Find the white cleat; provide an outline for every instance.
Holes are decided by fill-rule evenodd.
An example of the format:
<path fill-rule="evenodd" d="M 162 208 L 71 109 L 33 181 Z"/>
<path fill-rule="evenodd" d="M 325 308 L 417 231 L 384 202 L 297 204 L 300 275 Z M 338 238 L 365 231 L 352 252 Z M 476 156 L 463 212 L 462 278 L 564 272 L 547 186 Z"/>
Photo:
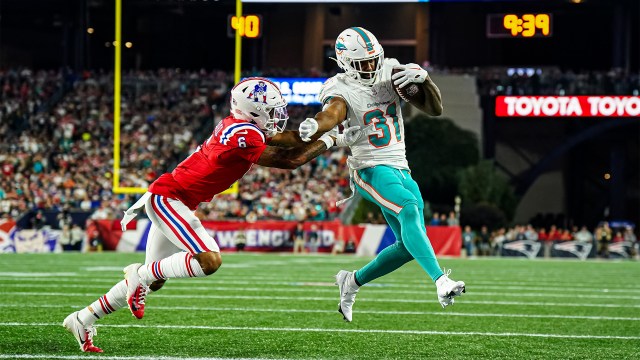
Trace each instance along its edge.
<path fill-rule="evenodd" d="M 355 272 L 349 272 L 341 269 L 335 277 L 336 279 L 336 285 L 338 285 L 340 294 L 339 310 L 338 311 L 342 314 L 345 321 L 350 322 L 352 321 L 352 307 L 355 302 L 355 298 L 358 291 L 359 291 L 359 287 L 354 288 L 351 284 L 356 282 L 353 279 Z"/>
<path fill-rule="evenodd" d="M 436 280 L 437 294 L 439 302 L 443 308 L 454 303 L 455 300 L 454 297 L 459 296 L 466 292 L 465 285 L 464 281 L 454 281 L 448 277 L 452 270 L 447 270 L 441 277 Z"/>
<path fill-rule="evenodd" d="M 78 316 L 78 310 L 77 312 L 72 313 L 66 317 L 62 324 L 70 333 L 74 335 L 80 347 L 81 351 L 86 352 L 91 352 L 102 353 L 103 350 L 95 346 L 92 341 L 93 338 L 97 333 L 96 329 L 92 326 L 86 326 L 79 321 Z"/>
<path fill-rule="evenodd" d="M 140 320 L 144 316 L 146 295 L 149 291 L 149 287 L 141 281 L 138 271 L 138 269 L 143 265 L 139 263 L 134 263 L 124 268 L 124 276 L 127 286 L 127 300 L 128 306 L 133 316 Z"/>

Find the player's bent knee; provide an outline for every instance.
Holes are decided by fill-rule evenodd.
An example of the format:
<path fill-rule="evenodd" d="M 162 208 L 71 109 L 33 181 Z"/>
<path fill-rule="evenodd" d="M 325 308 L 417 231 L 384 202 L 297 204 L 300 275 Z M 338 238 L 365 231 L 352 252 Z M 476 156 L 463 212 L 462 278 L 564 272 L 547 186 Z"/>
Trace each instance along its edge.
<path fill-rule="evenodd" d="M 157 280 L 150 284 L 149 287 L 153 292 L 160 290 L 164 285 L 166 281 L 166 279 L 160 279 L 162 280 Z"/>
<path fill-rule="evenodd" d="M 195 255 L 194 257 L 199 263 L 203 271 L 206 275 L 210 275 L 216 272 L 221 265 L 222 261 L 221 256 L 219 252 L 205 252 Z"/>
<path fill-rule="evenodd" d="M 418 207 L 417 203 L 413 203 L 411 202 L 409 203 L 404 205 L 404 206 L 400 212 L 399 215 L 407 218 L 411 220 L 415 220 L 420 218 L 421 214 Z"/>

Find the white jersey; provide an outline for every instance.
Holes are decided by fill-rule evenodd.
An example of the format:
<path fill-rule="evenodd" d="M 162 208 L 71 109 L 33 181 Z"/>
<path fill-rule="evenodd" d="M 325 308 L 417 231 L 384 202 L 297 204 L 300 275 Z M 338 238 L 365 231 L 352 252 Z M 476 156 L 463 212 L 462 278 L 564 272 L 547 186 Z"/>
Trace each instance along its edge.
<path fill-rule="evenodd" d="M 400 106 L 400 99 L 393 87 L 391 79 L 392 68 L 400 63 L 395 59 L 389 58 L 384 60 L 380 77 L 372 87 L 368 87 L 341 73 L 327 79 L 320 92 L 320 99 L 323 104 L 328 102 L 333 97 L 341 97 L 347 104 L 347 119 L 344 123 L 346 127 L 359 125 L 362 129 L 373 123 L 375 125 L 365 135 L 350 147 L 352 154 L 348 160 L 348 164 L 353 171 L 377 165 L 386 165 L 400 169 L 409 169 L 406 155 L 403 119 Z"/>

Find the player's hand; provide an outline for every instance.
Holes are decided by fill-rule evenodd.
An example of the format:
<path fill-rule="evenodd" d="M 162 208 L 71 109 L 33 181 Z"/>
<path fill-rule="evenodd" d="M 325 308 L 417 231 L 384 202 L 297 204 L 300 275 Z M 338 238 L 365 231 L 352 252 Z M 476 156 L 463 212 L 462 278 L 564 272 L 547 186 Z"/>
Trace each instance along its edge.
<path fill-rule="evenodd" d="M 338 135 L 336 138 L 336 146 L 342 147 L 354 145 L 364 134 L 365 131 L 371 127 L 369 126 L 363 129 L 359 126 L 353 126 L 348 128 L 344 129 L 343 133 Z"/>
<path fill-rule="evenodd" d="M 311 141 L 311 137 L 318 131 L 318 125 L 317 121 L 313 118 L 306 118 L 299 126 L 299 133 L 300 137 L 303 141 L 307 142 Z"/>
<path fill-rule="evenodd" d="M 423 83 L 428 76 L 428 72 L 422 68 L 418 64 L 411 63 L 404 65 L 400 65 L 394 66 L 394 70 L 395 68 L 403 70 L 392 75 L 393 84 L 402 88 L 403 88 L 411 83 Z"/>

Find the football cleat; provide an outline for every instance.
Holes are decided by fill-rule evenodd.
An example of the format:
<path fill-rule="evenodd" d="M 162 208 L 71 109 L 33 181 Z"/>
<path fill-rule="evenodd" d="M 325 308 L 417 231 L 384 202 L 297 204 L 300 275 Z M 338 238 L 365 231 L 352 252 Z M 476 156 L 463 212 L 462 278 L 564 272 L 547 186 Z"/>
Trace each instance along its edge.
<path fill-rule="evenodd" d="M 454 303 L 454 297 L 460 296 L 466 291 L 465 287 L 465 283 L 462 281 L 456 281 L 452 280 L 448 277 L 452 270 L 448 270 L 440 277 L 436 280 L 437 294 L 439 302 L 443 308 Z"/>
<path fill-rule="evenodd" d="M 124 268 L 124 276 L 127 286 L 127 303 L 132 315 L 138 319 L 142 319 L 144 315 L 146 295 L 149 291 L 149 287 L 141 281 L 140 277 L 138 274 L 138 269 L 143 265 L 139 263 L 135 263 Z"/>
<path fill-rule="evenodd" d="M 335 276 L 336 280 L 335 284 L 339 286 L 340 298 L 339 307 L 338 311 L 342 314 L 345 321 L 350 322 L 352 321 L 352 308 L 355 301 L 355 297 L 360 288 L 353 288 L 350 284 L 351 281 L 356 282 L 352 280 L 355 272 L 350 272 L 342 270 Z"/>
<path fill-rule="evenodd" d="M 97 333 L 96 329 L 92 326 L 84 326 L 80 321 L 78 317 L 78 310 L 77 312 L 72 313 L 65 318 L 62 325 L 75 337 L 79 344 L 81 351 L 85 352 L 89 352 L 102 353 L 103 350 L 95 346 L 92 341 L 93 338 Z"/>

